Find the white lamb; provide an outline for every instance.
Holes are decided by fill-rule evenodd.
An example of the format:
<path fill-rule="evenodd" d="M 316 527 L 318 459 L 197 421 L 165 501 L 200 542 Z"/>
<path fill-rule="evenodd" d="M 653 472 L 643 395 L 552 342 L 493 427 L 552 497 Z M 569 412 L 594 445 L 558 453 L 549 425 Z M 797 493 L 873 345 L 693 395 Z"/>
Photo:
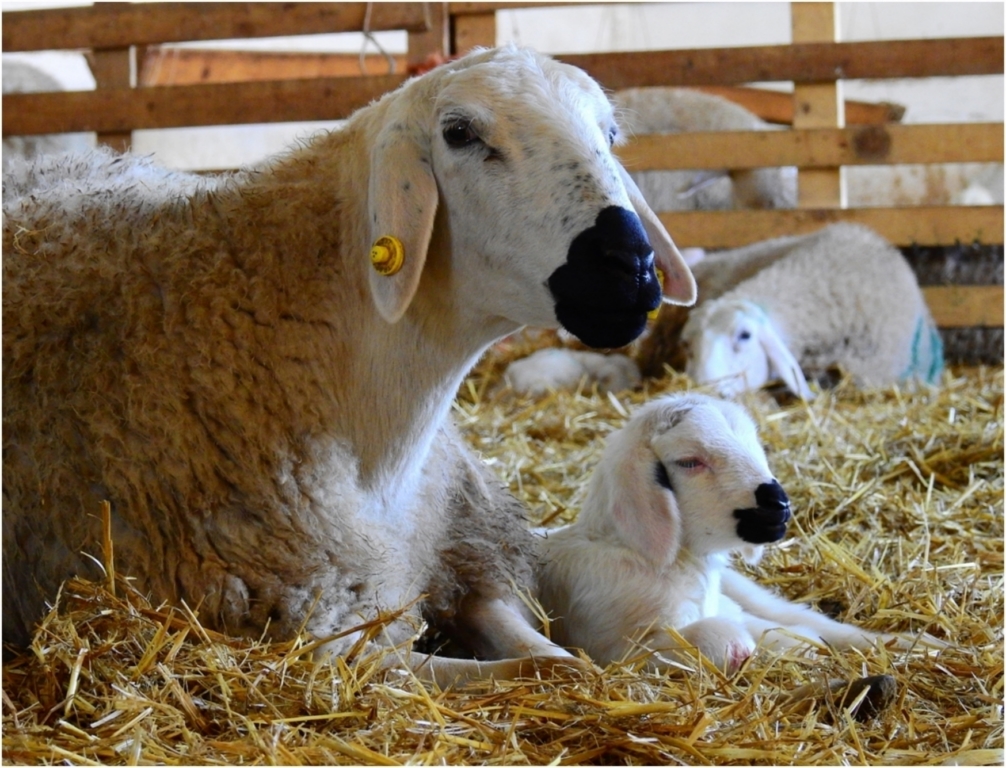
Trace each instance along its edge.
<path fill-rule="evenodd" d="M 744 170 L 722 170 L 706 171 L 676 170 L 630 171 L 648 203 L 655 211 L 748 208 L 794 208 L 797 196 L 796 169 L 789 167 L 770 167 Z M 621 90 L 612 95 L 628 130 L 635 134 L 773 130 L 772 126 L 741 106 L 721 97 L 686 88 L 666 87 L 648 87 Z"/>
<path fill-rule="evenodd" d="M 596 384 L 599 392 L 615 392 L 635 388 L 641 381 L 641 375 L 635 362 L 627 356 L 618 354 L 607 355 L 596 352 L 551 347 L 538 350 L 524 358 L 510 362 L 503 377 L 513 389 L 521 394 L 540 395 L 551 389 L 572 389 L 582 381 L 588 386 Z"/>
<path fill-rule="evenodd" d="M 685 358 L 687 371 L 698 383 L 715 383 L 719 393 L 729 397 L 760 386 L 779 376 L 794 393 L 811 398 L 807 378 L 824 377 L 829 368 L 840 366 L 861 386 L 883 386 L 910 379 L 936 384 L 943 367 L 942 342 L 916 278 L 901 252 L 869 228 L 845 223 L 831 225 L 809 235 L 778 238 L 738 249 L 711 253 L 693 267 L 699 287 L 699 305 L 692 310 L 663 312 L 638 353 L 642 370 L 651 376 L 663 361 L 675 365 Z"/>
<path fill-rule="evenodd" d="M 748 560 L 759 557 L 762 546 L 782 539 L 791 516 L 790 500 L 770 471 L 751 418 L 738 404 L 693 393 L 662 397 L 640 408 L 626 426 L 609 437 L 578 518 L 573 524 L 557 529 L 539 529 L 541 556 L 538 600 L 551 618 L 551 639 L 567 648 L 581 648 L 596 662 L 605 664 L 652 651 L 647 665 L 659 669 L 683 661 L 682 646 L 664 628 L 671 627 L 720 669 L 733 670 L 750 656 L 757 645 L 778 650 L 820 640 L 837 647 L 871 647 L 881 636 L 831 619 L 807 607 L 782 599 L 730 568 L 729 554 L 740 551 Z"/>
<path fill-rule="evenodd" d="M 100 502 L 111 500 L 116 562 L 152 598 L 197 606 L 204 623 L 240 635 L 289 637 L 303 625 L 318 638 L 331 638 L 386 609 L 416 604 L 380 638 L 385 644 L 407 641 L 420 617 L 482 660 L 412 657 L 411 666 L 439 682 L 528 671 L 527 657 L 570 663 L 570 656 L 535 631 L 517 591 L 531 586 L 533 543 L 520 506 L 466 447 L 448 420 L 450 406 L 463 376 L 493 341 L 525 324 L 567 328 L 590 345 L 622 345 L 636 336 L 661 297 L 653 260 L 665 274 L 665 299 L 692 302 L 695 286 L 675 247 L 610 151 L 618 132 L 610 102 L 582 71 L 521 48 L 481 51 L 434 70 L 359 111 L 338 131 L 322 134 L 252 169 L 211 178 L 166 171 L 147 159 L 100 152 L 15 165 L 4 179 L 3 382 L 3 641 L 22 645 L 64 578 L 100 575 L 87 555 L 101 553 Z M 341 654 L 359 639 L 352 633 L 332 641 L 327 649 Z"/>

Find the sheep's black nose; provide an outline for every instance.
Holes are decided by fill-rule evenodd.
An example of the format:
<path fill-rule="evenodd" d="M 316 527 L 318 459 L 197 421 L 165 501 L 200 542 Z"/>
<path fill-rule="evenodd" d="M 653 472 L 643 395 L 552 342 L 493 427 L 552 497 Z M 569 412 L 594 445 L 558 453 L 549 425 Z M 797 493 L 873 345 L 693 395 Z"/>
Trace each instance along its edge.
<path fill-rule="evenodd" d="M 780 540 L 784 537 L 791 514 L 788 496 L 777 481 L 762 483 L 755 490 L 756 508 L 751 508 L 734 510 L 733 515 L 738 522 L 736 527 L 737 535 L 744 541 L 755 544 L 764 544 Z"/>
<path fill-rule="evenodd" d="M 656 277 L 653 251 L 640 221 L 635 212 L 616 206 L 608 206 L 598 214 L 595 224 L 577 235 L 570 245 L 566 263 L 557 268 L 546 282 L 554 298 L 556 317 L 561 324 L 588 345 L 596 347 L 618 347 L 627 344 L 639 335 L 645 327 L 647 313 L 660 305 L 661 289 Z"/>

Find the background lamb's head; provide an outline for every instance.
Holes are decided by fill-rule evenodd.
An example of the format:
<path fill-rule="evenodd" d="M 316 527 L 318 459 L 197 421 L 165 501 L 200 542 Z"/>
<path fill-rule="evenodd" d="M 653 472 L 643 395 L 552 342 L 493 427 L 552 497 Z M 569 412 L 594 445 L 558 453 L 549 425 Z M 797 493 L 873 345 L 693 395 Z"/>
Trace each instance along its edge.
<path fill-rule="evenodd" d="M 797 361 L 764 311 L 752 302 L 738 299 L 710 302 L 693 313 L 682 332 L 682 339 L 688 350 L 687 372 L 700 384 L 715 383 L 718 392 L 725 397 L 735 397 L 744 391 L 763 387 L 774 375 L 783 379 L 790 389 L 806 399 L 811 399 L 812 395 Z"/>
<path fill-rule="evenodd" d="M 442 238 L 453 263 L 429 268 L 450 270 L 454 295 L 476 298 L 484 315 L 497 319 L 502 334 L 518 325 L 563 326 L 591 347 L 615 347 L 629 342 L 643 331 L 647 313 L 658 306 L 662 292 L 669 302 L 692 303 L 695 283 L 671 240 L 611 151 L 619 135 L 611 105 L 597 84 L 583 72 L 525 49 L 507 47 L 471 54 L 405 85 L 410 97 L 390 100 L 373 151 L 370 179 L 370 217 L 374 239 L 391 233 L 403 241 L 407 256 L 402 271 L 392 276 L 371 275 L 371 287 L 382 315 L 392 323 L 404 314 L 418 285 L 423 259 L 432 238 Z M 658 283 L 655 266 L 664 273 L 663 286 Z"/>

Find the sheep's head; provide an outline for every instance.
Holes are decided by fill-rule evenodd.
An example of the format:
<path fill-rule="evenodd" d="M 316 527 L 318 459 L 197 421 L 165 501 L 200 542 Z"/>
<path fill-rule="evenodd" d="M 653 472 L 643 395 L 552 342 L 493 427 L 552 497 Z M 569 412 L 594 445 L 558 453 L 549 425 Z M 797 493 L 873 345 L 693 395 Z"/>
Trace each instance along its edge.
<path fill-rule="evenodd" d="M 432 238 L 446 278 L 436 287 L 471 303 L 488 320 L 513 328 L 523 325 L 566 328 L 591 347 L 618 347 L 642 333 L 647 316 L 662 300 L 690 305 L 696 295 L 692 275 L 669 237 L 611 151 L 619 135 L 610 103 L 596 82 L 581 71 L 525 49 L 510 47 L 476 52 L 406 84 L 389 107 L 372 155 L 370 203 L 373 238 L 391 233 L 403 241 L 407 256 L 402 271 L 391 277 L 370 277 L 379 310 L 392 323 L 404 314 L 417 289 L 426 252 Z M 664 274 L 660 285 L 655 266 Z"/>
<path fill-rule="evenodd" d="M 647 555 L 654 562 L 673 561 L 680 547 L 698 555 L 739 550 L 749 557 L 757 556 L 759 546 L 782 539 L 790 517 L 789 499 L 770 470 L 753 421 L 744 409 L 729 401 L 692 393 L 659 398 L 640 409 L 624 428 L 610 437 L 581 517 L 587 525 L 598 525 L 602 516 L 609 513 L 616 532 L 626 545 Z"/>
<path fill-rule="evenodd" d="M 717 391 L 725 397 L 734 397 L 745 391 L 760 388 L 774 376 L 779 376 L 793 392 L 808 400 L 813 397 L 798 362 L 781 338 L 773 322 L 760 307 L 749 301 L 737 299 L 723 299 L 710 302 L 692 312 L 682 331 L 682 341 L 688 352 L 687 373 L 699 384 L 714 383 Z"/>

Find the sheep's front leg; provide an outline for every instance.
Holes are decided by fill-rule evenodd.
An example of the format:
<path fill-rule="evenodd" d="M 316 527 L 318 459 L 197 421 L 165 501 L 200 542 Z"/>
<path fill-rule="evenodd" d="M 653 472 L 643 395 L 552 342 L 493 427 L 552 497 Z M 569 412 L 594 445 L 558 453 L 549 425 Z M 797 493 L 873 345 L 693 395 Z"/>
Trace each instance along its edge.
<path fill-rule="evenodd" d="M 518 608 L 500 598 L 469 597 L 452 621 L 452 635 L 482 660 L 459 659 L 411 654 L 409 665 L 421 679 L 435 682 L 441 687 L 492 678 L 499 679 L 514 679 L 520 677 L 553 677 L 567 675 L 571 670 L 588 671 L 593 666 L 574 656 L 536 631 Z"/>
<path fill-rule="evenodd" d="M 751 634 L 742 623 L 723 617 L 709 617 L 693 622 L 678 631 L 682 638 L 718 668 L 728 673 L 735 671 L 754 651 L 755 643 Z M 683 646 L 661 629 L 653 629 L 642 638 L 641 645 L 655 652 L 648 662 L 650 668 L 665 670 L 673 665 L 669 662 L 686 662 L 688 657 L 683 652 Z"/>
<path fill-rule="evenodd" d="M 460 638 L 478 657 L 488 659 L 508 659 L 524 657 L 556 657 L 578 661 L 568 651 L 553 643 L 532 627 L 525 615 L 518 608 L 502 599 L 474 597 L 466 601 L 454 623 Z"/>

